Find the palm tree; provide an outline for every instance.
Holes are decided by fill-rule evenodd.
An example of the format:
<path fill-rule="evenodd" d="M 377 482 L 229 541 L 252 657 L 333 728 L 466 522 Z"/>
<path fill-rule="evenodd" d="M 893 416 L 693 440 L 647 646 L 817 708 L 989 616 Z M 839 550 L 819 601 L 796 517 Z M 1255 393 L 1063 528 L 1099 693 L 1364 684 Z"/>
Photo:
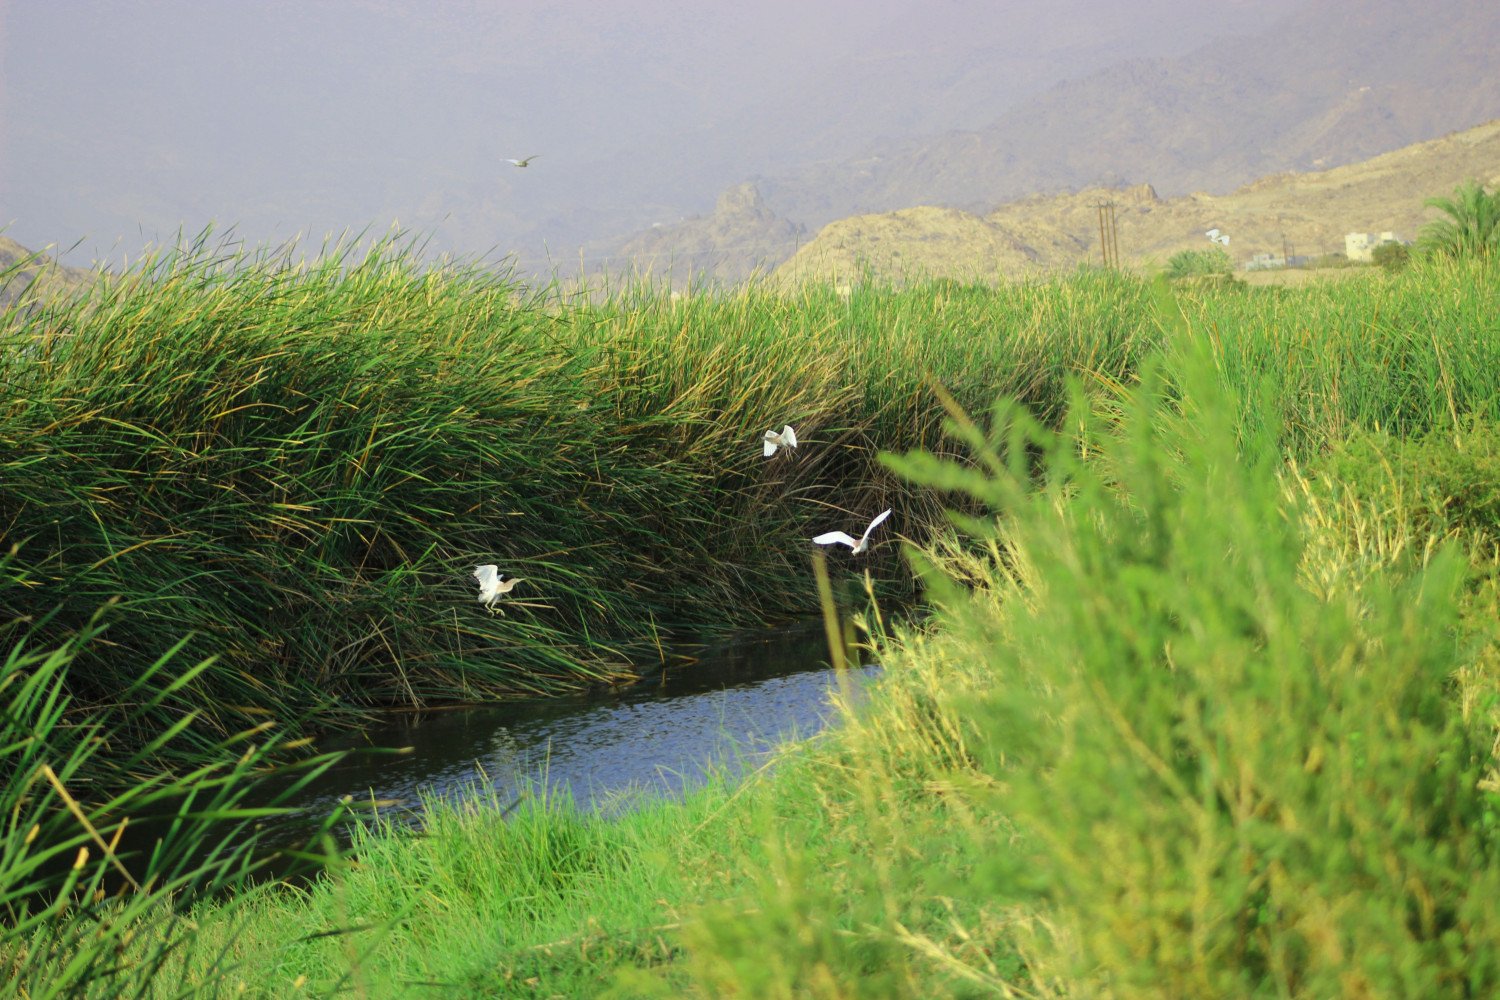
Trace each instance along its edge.
<path fill-rule="evenodd" d="M 1471 180 L 1458 186 L 1451 198 L 1436 197 L 1427 199 L 1424 204 L 1441 210 L 1448 217 L 1433 220 L 1424 227 L 1419 237 L 1419 247 L 1429 252 L 1457 257 L 1478 256 L 1500 253 L 1500 192 L 1487 193 L 1477 180 Z"/>

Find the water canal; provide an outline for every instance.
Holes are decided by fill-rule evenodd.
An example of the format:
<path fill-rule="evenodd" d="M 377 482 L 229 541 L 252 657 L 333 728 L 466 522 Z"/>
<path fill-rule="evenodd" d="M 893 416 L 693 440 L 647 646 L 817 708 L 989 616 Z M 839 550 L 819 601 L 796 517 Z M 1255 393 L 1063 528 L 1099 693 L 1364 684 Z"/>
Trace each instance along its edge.
<path fill-rule="evenodd" d="M 530 701 L 397 716 L 380 725 L 321 742 L 321 749 L 349 753 L 286 803 L 305 819 L 328 814 L 344 796 L 381 803 L 381 816 L 417 822 L 423 797 L 457 798 L 478 793 L 510 802 L 525 789 L 564 793 L 584 808 L 621 808 L 640 795 L 677 795 L 697 784 L 715 767 L 734 773 L 755 765 L 776 745 L 816 733 L 836 718 L 835 700 L 843 690 L 855 699 L 880 669 L 871 663 L 846 670 L 843 679 L 830 667 L 825 634 L 821 622 L 742 634 L 699 651 L 695 660 L 620 692 L 587 697 Z"/>

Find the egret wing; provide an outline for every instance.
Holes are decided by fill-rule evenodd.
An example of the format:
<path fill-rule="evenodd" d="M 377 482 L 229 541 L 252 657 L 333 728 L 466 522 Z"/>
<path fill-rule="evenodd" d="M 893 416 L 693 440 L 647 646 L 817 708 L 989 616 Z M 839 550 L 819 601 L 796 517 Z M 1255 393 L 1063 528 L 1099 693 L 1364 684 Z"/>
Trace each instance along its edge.
<path fill-rule="evenodd" d="M 782 434 L 782 441 L 786 446 L 794 448 L 798 446 L 798 442 L 794 428 L 789 424 L 784 427 Z"/>
<path fill-rule="evenodd" d="M 812 539 L 816 544 L 825 545 L 837 543 L 841 543 L 853 548 L 857 545 L 856 540 L 846 533 L 841 531 L 832 531 L 816 536 Z"/>
<path fill-rule="evenodd" d="M 893 510 L 887 509 L 873 519 L 865 530 L 855 551 L 857 551 L 869 538 L 874 529 L 890 516 Z"/>

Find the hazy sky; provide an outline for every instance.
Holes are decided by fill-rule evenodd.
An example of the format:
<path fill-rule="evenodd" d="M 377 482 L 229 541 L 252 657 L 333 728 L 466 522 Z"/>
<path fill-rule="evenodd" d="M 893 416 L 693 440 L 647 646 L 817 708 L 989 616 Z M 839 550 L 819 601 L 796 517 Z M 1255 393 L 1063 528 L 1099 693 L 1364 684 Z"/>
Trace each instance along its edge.
<path fill-rule="evenodd" d="M 213 224 L 259 244 L 402 224 L 431 238 L 431 249 L 468 254 L 576 257 L 580 245 L 711 210 L 717 192 L 740 181 L 816 160 L 850 156 L 879 138 L 985 125 L 1010 105 L 1050 85 L 1134 56 L 1180 54 L 1224 33 L 1261 28 L 1300 0 L 821 0 L 640 0 L 524 2 L 450 0 L 0 0 L 0 228 L 31 248 L 82 242 L 72 262 L 138 253 L 142 245 Z M 523 171 L 502 160 L 534 154 L 540 157 Z"/>

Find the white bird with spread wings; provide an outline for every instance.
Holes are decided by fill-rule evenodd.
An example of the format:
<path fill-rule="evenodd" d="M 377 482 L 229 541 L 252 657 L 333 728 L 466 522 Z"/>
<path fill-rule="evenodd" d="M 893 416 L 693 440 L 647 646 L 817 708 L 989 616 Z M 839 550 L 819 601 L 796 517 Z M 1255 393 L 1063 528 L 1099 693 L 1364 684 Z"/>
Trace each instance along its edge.
<path fill-rule="evenodd" d="M 510 592 L 521 579 L 515 577 L 502 581 L 497 565 L 488 564 L 475 567 L 472 575 L 478 580 L 480 589 L 478 600 L 492 610 L 500 596 Z"/>
<path fill-rule="evenodd" d="M 779 448 L 795 449 L 799 445 L 794 428 L 787 423 L 779 433 L 773 429 L 765 432 L 763 436 L 763 457 L 772 457 Z"/>
<path fill-rule="evenodd" d="M 892 509 L 887 509 L 872 520 L 858 541 L 843 531 L 832 531 L 817 536 L 812 539 L 816 544 L 825 545 L 838 543 L 848 545 L 855 555 L 865 552 L 869 545 L 870 537 L 874 529 L 891 515 Z"/>

